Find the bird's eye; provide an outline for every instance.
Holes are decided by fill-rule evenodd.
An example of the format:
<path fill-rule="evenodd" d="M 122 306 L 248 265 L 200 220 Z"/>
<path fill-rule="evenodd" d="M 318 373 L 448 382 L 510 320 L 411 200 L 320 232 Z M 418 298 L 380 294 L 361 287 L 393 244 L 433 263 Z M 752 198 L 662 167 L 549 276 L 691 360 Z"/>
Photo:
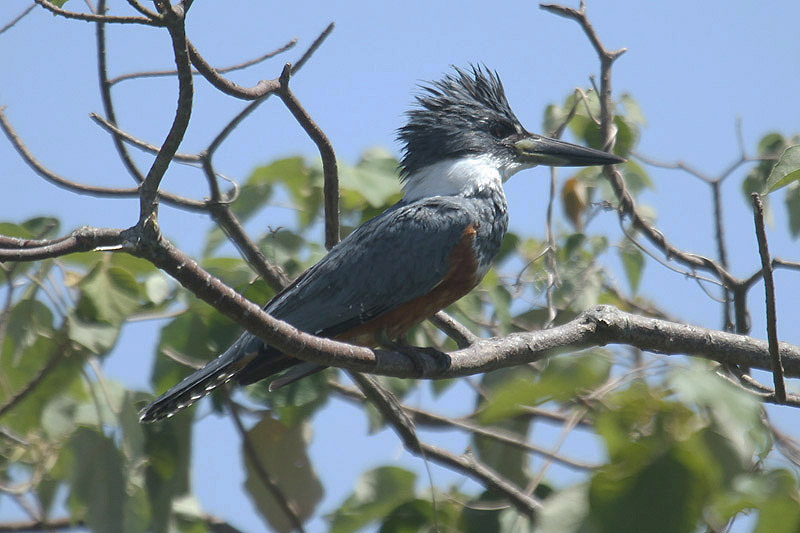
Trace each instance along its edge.
<path fill-rule="evenodd" d="M 507 123 L 498 121 L 495 121 L 489 124 L 489 133 L 497 139 L 501 139 L 505 138 L 514 133 L 514 129 L 513 126 Z"/>

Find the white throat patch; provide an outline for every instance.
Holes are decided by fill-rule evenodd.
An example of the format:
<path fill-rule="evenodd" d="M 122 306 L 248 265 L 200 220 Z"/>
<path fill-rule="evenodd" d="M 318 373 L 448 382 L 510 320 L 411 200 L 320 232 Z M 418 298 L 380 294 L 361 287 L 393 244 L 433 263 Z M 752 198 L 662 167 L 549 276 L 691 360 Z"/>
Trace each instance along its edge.
<path fill-rule="evenodd" d="M 446 160 L 427 166 L 408 176 L 403 185 L 405 201 L 413 201 L 423 198 L 438 196 L 457 196 L 488 188 L 501 188 L 503 183 L 518 171 L 531 167 L 516 163 L 504 164 L 497 159 L 487 155 L 480 155 Z"/>

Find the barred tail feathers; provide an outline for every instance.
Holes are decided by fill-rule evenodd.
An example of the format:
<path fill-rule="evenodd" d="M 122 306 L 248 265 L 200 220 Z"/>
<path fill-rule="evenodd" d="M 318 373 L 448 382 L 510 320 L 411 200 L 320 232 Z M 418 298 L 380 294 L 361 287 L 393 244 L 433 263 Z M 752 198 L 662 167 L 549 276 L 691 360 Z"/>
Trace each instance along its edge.
<path fill-rule="evenodd" d="M 236 375 L 252 358 L 255 353 L 243 349 L 248 347 L 249 342 L 243 336 L 222 354 L 172 387 L 141 410 L 139 414 L 139 421 L 145 423 L 158 421 L 165 418 L 169 418 L 209 394 L 215 389 L 233 379 Z"/>

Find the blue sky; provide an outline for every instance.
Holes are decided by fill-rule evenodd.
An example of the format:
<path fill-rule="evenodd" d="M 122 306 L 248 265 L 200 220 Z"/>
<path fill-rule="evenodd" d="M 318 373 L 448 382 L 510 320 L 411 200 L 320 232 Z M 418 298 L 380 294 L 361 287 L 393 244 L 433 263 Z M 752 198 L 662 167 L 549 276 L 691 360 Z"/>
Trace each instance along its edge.
<path fill-rule="evenodd" d="M 588 85 L 588 75 L 598 70 L 595 53 L 575 23 L 543 12 L 532 2 L 314 2 L 299 0 L 292 2 L 196 2 L 189 15 L 188 36 L 211 64 L 223 66 L 253 57 L 298 37 L 299 47 L 278 59 L 231 76 L 245 85 L 278 75 L 283 61 L 294 59 L 331 20 L 337 29 L 292 83 L 294 91 L 331 140 L 340 158 L 352 164 L 366 147 L 383 146 L 397 153 L 394 135 L 419 81 L 436 79 L 452 65 L 484 63 L 501 74 L 513 109 L 530 131 L 541 131 L 544 106 L 561 101 L 575 87 Z M 741 119 L 744 144 L 751 155 L 759 138 L 770 130 L 791 134 L 800 130 L 800 108 L 797 104 L 800 3 L 795 2 L 693 1 L 653 2 L 623 1 L 588 3 L 590 18 L 607 48 L 628 47 L 613 69 L 614 93 L 629 92 L 639 102 L 648 121 L 638 150 L 663 161 L 683 160 L 714 176 L 739 157 L 734 121 Z M 89 120 L 88 113 L 102 111 L 97 89 L 93 25 L 54 17 L 38 9 L 0 37 L 4 70 L 0 104 L 34 154 L 51 169 L 82 182 L 121 186 L 131 185 L 107 136 Z M 404 453 L 392 433 L 366 437 L 364 417 L 357 409 L 335 402 L 317 420 L 311 454 L 326 485 L 323 513 L 346 497 L 357 473 L 375 465 L 396 463 L 424 472 L 420 462 Z M 67 230 L 82 224 L 125 227 L 136 221 L 138 202 L 79 197 L 46 183 L 29 171 L 6 141 L 0 138 L 0 176 L 6 192 L 0 199 L 3 220 L 18 221 L 41 214 L 57 214 Z M 196 426 L 195 491 L 210 513 L 235 517 L 234 523 L 248 531 L 262 526 L 242 493 L 237 441 L 227 420 L 209 417 Z M 313 145 L 276 100 L 267 102 L 236 131 L 216 157 L 216 165 L 226 174 L 241 181 L 256 165 L 287 155 L 317 156 Z M 713 256 L 710 194 L 706 186 L 682 173 L 651 170 L 656 189 L 641 199 L 658 210 L 657 225 L 678 248 Z M 119 123 L 132 134 L 158 144 L 170 126 L 176 98 L 174 79 L 129 81 L 114 88 Z M 641 293 L 662 303 L 681 320 L 718 328 L 720 311 L 695 283 L 648 262 Z M 115 26 L 108 28 L 110 75 L 170 67 L 169 43 L 163 31 Z M 747 277 L 759 265 L 751 213 L 739 190 L 744 169 L 724 184 L 724 205 L 733 273 Z M 114 355 L 105 362 L 108 376 L 147 389 L 156 328 L 151 324 L 133 324 L 124 334 Z M 548 171 L 534 168 L 507 183 L 513 231 L 542 236 Z M 201 150 L 243 103 L 222 96 L 197 77 L 197 99 L 192 122 L 181 152 Z M 190 253 L 199 252 L 207 222 L 203 216 L 162 208 L 162 231 Z M 778 272 L 779 336 L 799 345 L 798 312 L 792 304 L 800 287 L 797 274 Z M 782 202 L 776 201 L 769 236 L 773 255 L 800 260 L 798 243 L 788 238 Z M 204 188 L 197 172 L 173 167 L 164 182 L 168 188 L 190 194 Z M 750 293 L 754 337 L 765 337 L 761 285 Z M 30 5 L 28 0 L 7 0 L 0 5 L 0 26 Z M 277 225 L 291 221 L 291 213 L 279 207 L 254 223 Z M 798 421 L 787 409 L 770 411 L 784 429 Z M 460 479 L 434 467 L 434 478 L 439 486 Z M 459 409 L 458 391 L 444 399 L 443 410 Z M 6 504 L 0 507 L 0 520 L 17 514 Z M 112 12 L 124 12 L 125 1 L 110 1 Z M 600 223 L 618 232 L 613 213 Z M 458 450 L 463 442 L 434 437 Z M 65 7 L 83 10 L 84 3 L 72 0 Z M 322 529 L 324 523 L 317 519 L 310 530 Z M 150 159 L 136 154 L 142 165 Z"/>

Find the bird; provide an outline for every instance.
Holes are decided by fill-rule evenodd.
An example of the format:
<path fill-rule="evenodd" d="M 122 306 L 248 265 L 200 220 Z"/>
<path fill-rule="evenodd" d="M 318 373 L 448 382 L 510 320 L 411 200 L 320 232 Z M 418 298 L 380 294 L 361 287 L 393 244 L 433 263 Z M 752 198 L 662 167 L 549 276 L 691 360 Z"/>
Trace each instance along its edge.
<path fill-rule="evenodd" d="M 482 64 L 462 68 L 455 67 L 438 81 L 422 84 L 405 123 L 396 133 L 403 150 L 398 168 L 404 196 L 395 205 L 359 226 L 264 306 L 265 312 L 307 333 L 368 347 L 383 345 L 387 339 L 397 339 L 415 325 L 461 298 L 479 284 L 490 268 L 508 228 L 508 210 L 503 185 L 514 173 L 537 166 L 588 166 L 618 164 L 626 161 L 618 155 L 527 132 L 512 110 L 499 75 Z M 222 354 L 162 394 L 139 413 L 141 422 L 151 422 L 170 417 L 234 378 L 242 386 L 285 372 L 270 383 L 270 391 L 326 368 L 282 353 L 246 331 Z"/>

